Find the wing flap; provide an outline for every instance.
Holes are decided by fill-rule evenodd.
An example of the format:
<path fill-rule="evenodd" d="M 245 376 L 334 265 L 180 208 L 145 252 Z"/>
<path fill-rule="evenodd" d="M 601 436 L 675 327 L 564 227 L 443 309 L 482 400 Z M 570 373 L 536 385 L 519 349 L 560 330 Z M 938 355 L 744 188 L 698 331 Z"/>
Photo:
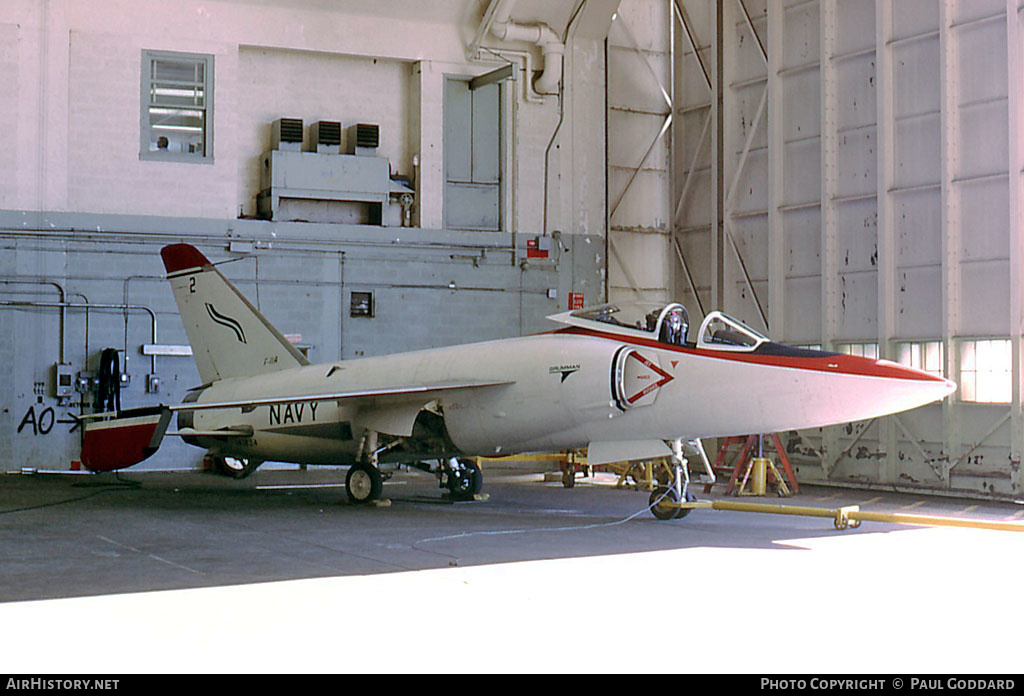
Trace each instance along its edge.
<path fill-rule="evenodd" d="M 194 437 L 223 437 L 227 438 L 240 437 L 252 437 L 254 433 L 254 428 L 250 425 L 213 430 L 198 430 L 190 427 L 180 428 L 179 430 L 165 433 L 165 436 Z"/>

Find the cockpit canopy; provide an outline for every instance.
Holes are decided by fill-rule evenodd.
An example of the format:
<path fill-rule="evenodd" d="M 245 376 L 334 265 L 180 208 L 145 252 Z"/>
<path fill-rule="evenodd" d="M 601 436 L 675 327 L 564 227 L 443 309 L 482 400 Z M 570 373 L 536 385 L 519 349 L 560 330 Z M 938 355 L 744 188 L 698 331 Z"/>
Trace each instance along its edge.
<path fill-rule="evenodd" d="M 552 321 L 630 336 L 635 336 L 653 339 L 666 344 L 720 350 L 749 352 L 770 339 L 736 319 L 717 311 L 709 313 L 704 319 L 696 335 L 696 342 L 689 342 L 689 318 L 685 307 L 679 303 L 655 303 L 639 301 L 603 304 L 549 316 Z"/>
<path fill-rule="evenodd" d="M 661 341 L 677 345 L 685 345 L 689 326 L 688 314 L 684 306 L 677 303 L 663 304 L 635 302 L 615 304 L 611 303 L 578 310 L 570 313 L 572 317 L 629 329 L 657 336 Z"/>

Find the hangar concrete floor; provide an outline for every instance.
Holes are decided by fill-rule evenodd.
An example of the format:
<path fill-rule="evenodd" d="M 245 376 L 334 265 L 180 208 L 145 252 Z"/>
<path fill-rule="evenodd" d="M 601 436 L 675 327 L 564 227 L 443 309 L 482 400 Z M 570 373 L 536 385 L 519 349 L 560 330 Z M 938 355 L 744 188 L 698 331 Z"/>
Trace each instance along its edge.
<path fill-rule="evenodd" d="M 7 671 L 21 672 L 537 672 L 880 672 L 896 674 L 1019 671 L 1020 578 L 1024 576 L 1024 533 L 865 523 L 857 530 L 836 531 L 829 520 L 698 510 L 682 520 L 659 522 L 644 510 L 648 495 L 583 480 L 571 490 L 538 475 L 506 470 L 486 471 L 487 501 L 447 504 L 431 476 L 402 472 L 384 486 L 390 507 L 348 505 L 341 470 L 261 471 L 241 482 L 199 473 L 125 473 L 138 487 L 102 485 L 108 478 L 35 474 L 0 476 L 0 648 Z M 1024 506 L 818 487 L 785 502 L 831 508 L 858 503 L 863 509 L 1024 520 Z"/>

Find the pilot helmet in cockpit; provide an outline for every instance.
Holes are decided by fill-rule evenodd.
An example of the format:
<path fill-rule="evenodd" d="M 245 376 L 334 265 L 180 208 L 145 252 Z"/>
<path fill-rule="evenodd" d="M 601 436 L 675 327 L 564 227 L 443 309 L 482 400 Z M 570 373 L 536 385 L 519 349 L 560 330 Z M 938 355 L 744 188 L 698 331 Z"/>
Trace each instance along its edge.
<path fill-rule="evenodd" d="M 676 306 L 669 310 L 663 319 L 659 339 L 664 342 L 675 345 L 684 345 L 687 339 L 688 327 L 688 317 L 685 308 L 681 306 Z"/>

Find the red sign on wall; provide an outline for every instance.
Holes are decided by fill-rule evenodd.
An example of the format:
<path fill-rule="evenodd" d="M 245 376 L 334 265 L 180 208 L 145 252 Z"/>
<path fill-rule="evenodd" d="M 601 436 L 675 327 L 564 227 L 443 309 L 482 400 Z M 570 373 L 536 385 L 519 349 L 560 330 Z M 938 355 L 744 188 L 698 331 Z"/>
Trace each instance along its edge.
<path fill-rule="evenodd" d="M 580 309 L 584 307 L 584 293 L 580 292 L 570 292 L 568 295 L 568 309 L 571 310 Z"/>
<path fill-rule="evenodd" d="M 546 237 L 537 237 L 532 239 L 528 239 L 526 243 L 527 253 L 527 258 L 547 258 L 550 247 L 550 238 Z"/>

